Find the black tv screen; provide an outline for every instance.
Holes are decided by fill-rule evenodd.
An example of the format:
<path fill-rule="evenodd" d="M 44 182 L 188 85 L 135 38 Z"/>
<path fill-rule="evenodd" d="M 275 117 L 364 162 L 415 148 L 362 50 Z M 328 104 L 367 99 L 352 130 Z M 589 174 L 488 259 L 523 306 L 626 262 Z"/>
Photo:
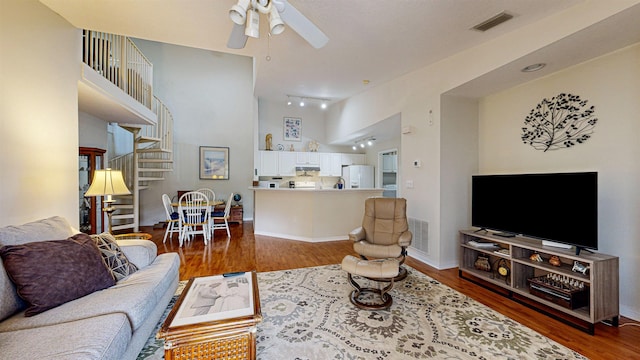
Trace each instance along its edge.
<path fill-rule="evenodd" d="M 572 173 L 520 174 L 498 175 L 476 175 L 472 177 L 472 226 L 572 245 L 578 248 L 598 249 L 598 210 L 597 172 Z"/>

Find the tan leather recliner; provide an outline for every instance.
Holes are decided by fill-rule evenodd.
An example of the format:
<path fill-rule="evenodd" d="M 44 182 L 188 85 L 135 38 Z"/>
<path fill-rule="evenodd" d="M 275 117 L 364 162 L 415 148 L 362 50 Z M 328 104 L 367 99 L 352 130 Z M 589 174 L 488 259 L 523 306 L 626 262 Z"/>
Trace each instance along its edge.
<path fill-rule="evenodd" d="M 406 198 L 392 198 L 374 197 L 366 200 L 364 216 L 362 226 L 349 233 L 350 240 L 354 241 L 354 249 L 362 259 L 368 260 L 372 259 L 397 258 L 402 266 L 407 254 L 406 248 L 412 243 L 412 234 L 408 229 L 408 223 L 406 215 Z M 396 281 L 404 279 L 407 275 L 406 269 L 400 265 L 400 273 L 395 279 Z"/>

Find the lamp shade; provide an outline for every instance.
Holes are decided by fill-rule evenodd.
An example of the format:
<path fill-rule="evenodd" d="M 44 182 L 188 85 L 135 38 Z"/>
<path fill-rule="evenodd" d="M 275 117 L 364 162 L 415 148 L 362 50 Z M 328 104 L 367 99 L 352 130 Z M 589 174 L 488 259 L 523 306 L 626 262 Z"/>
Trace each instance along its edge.
<path fill-rule="evenodd" d="M 95 170 L 92 182 L 88 190 L 86 191 L 85 196 L 89 197 L 94 196 L 121 195 L 131 194 L 125 183 L 121 171 L 113 170 L 108 168 L 103 170 Z"/>

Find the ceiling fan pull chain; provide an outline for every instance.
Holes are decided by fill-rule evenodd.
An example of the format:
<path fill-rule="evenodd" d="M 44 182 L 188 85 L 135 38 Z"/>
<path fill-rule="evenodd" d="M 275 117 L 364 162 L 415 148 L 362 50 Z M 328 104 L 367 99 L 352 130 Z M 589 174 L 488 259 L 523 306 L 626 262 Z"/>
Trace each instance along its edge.
<path fill-rule="evenodd" d="M 271 34 L 269 31 L 268 35 L 268 39 L 267 37 L 268 43 L 268 50 L 267 55 L 265 59 L 267 60 L 265 61 L 271 61 L 270 50 L 270 42 Z"/>

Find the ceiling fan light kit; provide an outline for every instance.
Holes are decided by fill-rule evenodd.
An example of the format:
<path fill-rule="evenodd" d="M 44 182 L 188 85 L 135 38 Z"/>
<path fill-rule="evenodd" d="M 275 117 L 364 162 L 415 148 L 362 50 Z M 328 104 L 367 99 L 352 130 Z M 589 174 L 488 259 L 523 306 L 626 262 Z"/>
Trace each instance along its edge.
<path fill-rule="evenodd" d="M 251 37 L 255 38 L 259 38 L 259 21 L 260 19 L 258 11 L 254 10 L 249 10 L 247 13 L 247 18 L 245 30 L 245 35 Z"/>
<path fill-rule="evenodd" d="M 317 49 L 323 47 L 328 41 L 328 37 L 314 24 L 299 11 L 285 0 L 239 0 L 229 9 L 229 16 L 234 24 L 231 34 L 227 43 L 227 47 L 235 49 L 243 49 L 246 43 L 247 37 L 259 38 L 259 20 L 260 14 L 264 14 L 268 16 L 270 34 L 275 35 L 282 33 L 285 28 L 285 24 L 292 29 L 312 46 Z"/>
<path fill-rule="evenodd" d="M 247 11 L 249 7 L 250 0 L 238 0 L 237 4 L 234 4 L 229 11 L 229 15 L 232 21 L 236 24 L 241 25 L 245 25 Z"/>

